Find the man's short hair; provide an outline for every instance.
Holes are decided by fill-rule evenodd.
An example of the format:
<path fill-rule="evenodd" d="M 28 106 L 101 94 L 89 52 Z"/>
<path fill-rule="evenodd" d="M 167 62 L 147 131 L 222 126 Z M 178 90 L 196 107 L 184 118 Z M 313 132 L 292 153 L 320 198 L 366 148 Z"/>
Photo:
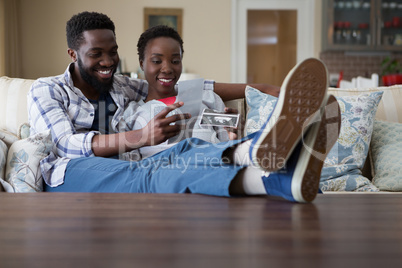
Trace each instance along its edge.
<path fill-rule="evenodd" d="M 103 29 L 107 29 L 112 30 L 115 35 L 115 26 L 112 20 L 106 15 L 101 13 L 94 12 L 90 12 L 84 11 L 86 12 L 79 13 L 75 15 L 68 21 L 66 25 L 66 29 L 67 43 L 69 48 L 76 50 L 78 49 L 84 40 L 83 32 L 90 30 Z"/>
<path fill-rule="evenodd" d="M 144 55 L 146 46 L 150 40 L 160 37 L 169 37 L 179 42 L 181 48 L 181 52 L 184 53 L 183 46 L 183 41 L 178 32 L 174 29 L 168 26 L 162 25 L 159 25 L 152 27 L 142 33 L 138 41 L 137 45 L 137 49 L 139 57 L 139 60 L 144 60 Z"/>

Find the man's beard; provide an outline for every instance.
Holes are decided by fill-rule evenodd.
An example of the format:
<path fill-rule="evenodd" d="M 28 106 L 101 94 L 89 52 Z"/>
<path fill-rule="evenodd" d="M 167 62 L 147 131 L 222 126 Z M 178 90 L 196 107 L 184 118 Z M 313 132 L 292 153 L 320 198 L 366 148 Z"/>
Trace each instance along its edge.
<path fill-rule="evenodd" d="M 95 77 L 91 75 L 86 71 L 80 58 L 78 58 L 78 65 L 80 74 L 83 80 L 88 84 L 94 88 L 101 94 L 107 93 L 108 92 L 112 89 L 114 77 L 113 74 L 109 82 L 102 82 L 100 81 Z"/>

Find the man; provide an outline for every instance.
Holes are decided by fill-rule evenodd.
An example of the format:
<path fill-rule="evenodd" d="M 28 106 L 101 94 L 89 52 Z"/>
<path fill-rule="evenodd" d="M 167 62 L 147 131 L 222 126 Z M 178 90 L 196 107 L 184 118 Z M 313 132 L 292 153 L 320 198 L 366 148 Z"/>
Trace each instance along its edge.
<path fill-rule="evenodd" d="M 319 60 L 309 59 L 296 66 L 286 78 L 273 114 L 260 131 L 243 139 L 216 146 L 198 139 L 185 140 L 165 151 L 139 162 L 128 162 L 110 158 L 116 155 L 139 147 L 156 145 L 178 134 L 182 127 L 174 122 L 189 118 L 188 114 L 166 117 L 169 112 L 184 105 L 180 102 L 169 106 L 157 115 L 142 129 L 118 133 L 118 125 L 127 103 L 147 98 L 147 82 L 114 75 L 119 61 L 114 25 L 106 15 L 94 12 L 83 12 L 72 17 L 67 23 L 68 53 L 73 61 L 62 75 L 36 80 L 28 95 L 29 117 L 32 135 L 50 128 L 55 148 L 41 163 L 42 174 L 46 183 L 46 191 L 196 193 L 223 196 L 243 194 L 265 194 L 281 196 L 291 201 L 308 202 L 313 200 L 317 192 L 321 169 L 326 154 L 336 140 L 326 141 L 326 127 L 331 121 L 324 117 L 320 120 L 324 107 L 338 111 L 338 106 L 330 108 L 330 104 L 337 102 L 327 96 L 327 70 Z M 226 100 L 229 91 L 233 91 L 233 99 L 244 95 L 244 85 L 214 83 L 210 86 Z M 314 157 L 307 151 L 311 148 L 322 153 L 321 158 Z M 306 139 L 309 149 L 301 141 L 303 133 L 308 128 Z M 274 87 L 267 87 L 268 92 L 278 93 Z M 305 103 L 309 107 L 300 109 L 299 103 Z M 339 114 L 334 119 L 339 123 Z"/>

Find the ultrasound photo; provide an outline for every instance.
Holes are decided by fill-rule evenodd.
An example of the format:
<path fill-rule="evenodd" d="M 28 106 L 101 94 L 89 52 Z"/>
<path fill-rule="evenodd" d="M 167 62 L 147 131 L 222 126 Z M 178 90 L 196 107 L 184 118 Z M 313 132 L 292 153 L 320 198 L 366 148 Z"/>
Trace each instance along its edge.
<path fill-rule="evenodd" d="M 218 112 L 210 109 L 204 109 L 200 123 L 200 125 L 205 126 L 211 126 L 232 127 L 237 127 L 238 122 L 239 118 L 239 114 L 226 114 L 222 112 Z"/>

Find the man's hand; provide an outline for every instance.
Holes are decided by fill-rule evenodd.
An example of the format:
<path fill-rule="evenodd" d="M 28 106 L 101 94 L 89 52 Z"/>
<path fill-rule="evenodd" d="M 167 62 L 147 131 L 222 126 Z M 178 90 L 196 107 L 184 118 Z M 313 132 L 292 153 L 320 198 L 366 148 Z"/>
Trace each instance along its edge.
<path fill-rule="evenodd" d="M 191 115 L 186 113 L 184 114 L 177 114 L 167 117 L 166 116 L 172 111 L 182 106 L 184 102 L 179 102 L 168 106 L 154 117 L 142 130 L 142 141 L 144 142 L 144 146 L 148 146 L 155 145 L 159 144 L 179 134 L 181 130 L 185 129 L 186 125 L 176 124 L 171 124 L 178 121 L 191 118 Z"/>
<path fill-rule="evenodd" d="M 92 141 L 92 149 L 95 155 L 98 156 L 107 157 L 115 155 L 145 146 L 155 145 L 159 144 L 176 135 L 186 126 L 178 124 L 170 124 L 181 120 L 191 118 L 191 114 L 177 114 L 172 116 L 166 117 L 170 112 L 182 106 L 184 102 L 180 102 L 168 106 L 154 117 L 143 129 L 104 135 L 95 135 Z"/>

